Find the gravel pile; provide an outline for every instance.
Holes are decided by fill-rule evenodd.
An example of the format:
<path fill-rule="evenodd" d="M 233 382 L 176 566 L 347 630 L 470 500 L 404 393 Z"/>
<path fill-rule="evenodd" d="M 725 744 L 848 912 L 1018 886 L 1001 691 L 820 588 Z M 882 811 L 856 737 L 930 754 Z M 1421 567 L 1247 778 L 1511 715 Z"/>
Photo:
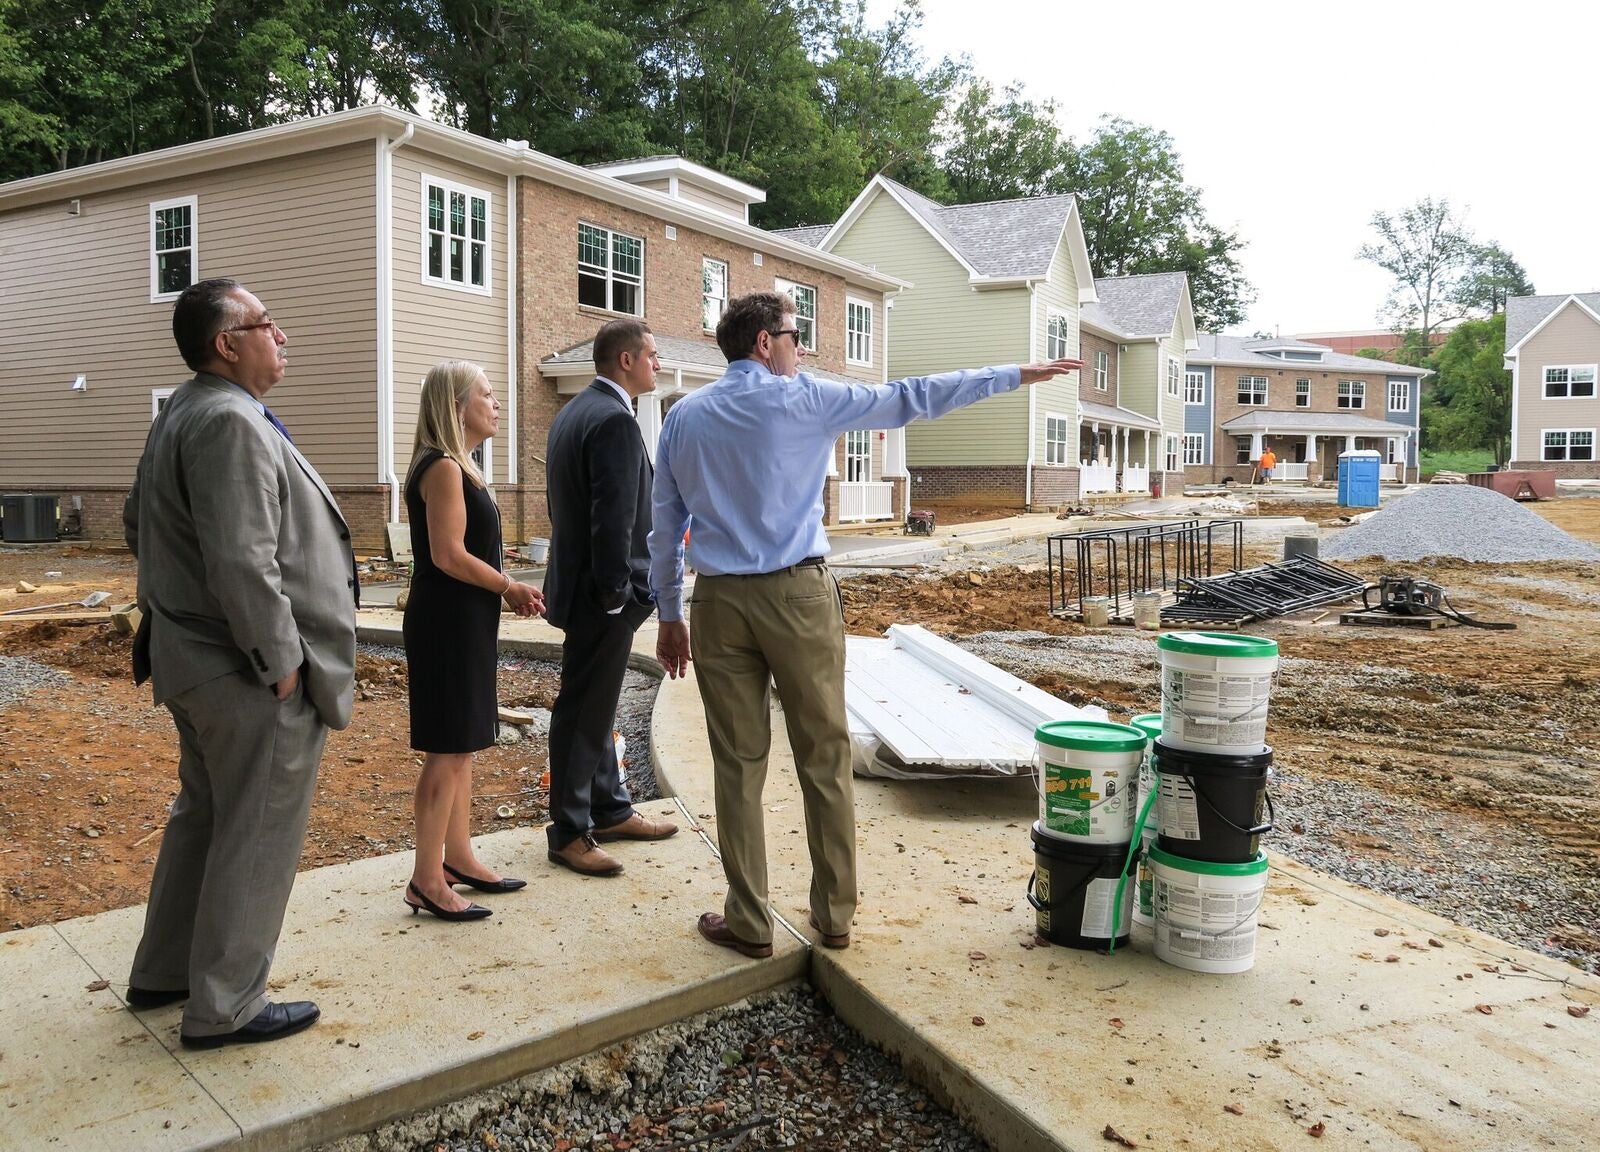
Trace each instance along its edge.
<path fill-rule="evenodd" d="M 1470 485 L 1435 485 L 1419 487 L 1398 497 L 1361 522 L 1322 541 L 1319 555 L 1326 560 L 1352 560 L 1371 556 L 1396 561 L 1446 557 L 1486 563 L 1505 563 L 1546 560 L 1600 560 L 1600 549 L 1567 534 L 1531 510 L 1495 491 Z"/>
<path fill-rule="evenodd" d="M 330 1145 L 317 1152 L 545 1152 L 572 1147 L 597 1152 L 665 1152 L 669 1149 L 865 1148 L 914 1152 L 979 1152 L 987 1146 L 906 1079 L 900 1068 L 843 1024 L 814 992 L 800 988 L 765 995 L 663 1028 L 649 1035 Z"/>
<path fill-rule="evenodd" d="M 0 655 L 0 709 L 6 708 L 22 700 L 38 689 L 71 682 L 72 677 L 58 670 L 26 658 Z"/>

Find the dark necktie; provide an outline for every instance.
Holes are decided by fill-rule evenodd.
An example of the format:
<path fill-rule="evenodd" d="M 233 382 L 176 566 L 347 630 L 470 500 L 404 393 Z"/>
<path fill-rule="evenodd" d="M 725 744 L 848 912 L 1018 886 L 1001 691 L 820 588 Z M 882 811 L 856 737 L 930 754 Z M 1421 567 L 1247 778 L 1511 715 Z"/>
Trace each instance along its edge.
<path fill-rule="evenodd" d="M 293 439 L 287 429 L 277 416 L 272 412 L 270 408 L 263 406 L 263 412 L 266 418 L 271 424 L 289 443 L 293 444 Z"/>

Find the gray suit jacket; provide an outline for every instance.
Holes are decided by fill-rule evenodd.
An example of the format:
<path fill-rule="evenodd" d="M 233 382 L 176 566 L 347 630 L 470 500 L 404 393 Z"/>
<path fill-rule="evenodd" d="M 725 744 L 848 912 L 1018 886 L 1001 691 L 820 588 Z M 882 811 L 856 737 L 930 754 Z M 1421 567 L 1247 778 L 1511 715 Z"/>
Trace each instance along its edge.
<path fill-rule="evenodd" d="M 302 667 L 307 695 L 325 724 L 337 730 L 348 726 L 352 707 L 355 638 L 354 567 L 349 531 L 335 501 L 315 469 L 277 432 L 242 390 L 219 378 L 202 372 L 176 389 L 152 426 L 124 512 L 125 537 L 138 562 L 138 601 L 145 618 L 135 648 L 135 668 L 146 659 L 158 704 L 213 678 L 236 671 L 252 675 L 265 689 Z"/>

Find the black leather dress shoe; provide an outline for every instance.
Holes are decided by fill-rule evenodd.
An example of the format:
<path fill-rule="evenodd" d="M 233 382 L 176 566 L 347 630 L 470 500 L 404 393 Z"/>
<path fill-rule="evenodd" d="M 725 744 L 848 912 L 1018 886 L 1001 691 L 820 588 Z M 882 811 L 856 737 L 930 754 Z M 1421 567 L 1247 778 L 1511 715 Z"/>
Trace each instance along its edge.
<path fill-rule="evenodd" d="M 130 985 L 127 989 L 124 999 L 129 1008 L 137 1010 L 157 1008 L 187 999 L 189 995 L 188 989 L 168 990 L 158 990 L 144 989 Z"/>
<path fill-rule="evenodd" d="M 492 881 L 468 875 L 444 862 L 443 869 L 452 879 L 454 883 L 464 884 L 478 891 L 488 893 L 504 893 L 516 891 L 526 887 L 527 882 L 523 879 L 507 878 Z"/>
<path fill-rule="evenodd" d="M 229 1044 L 267 1042 L 295 1034 L 314 1024 L 320 1017 L 320 1008 L 311 1000 L 280 1003 L 270 1003 L 252 1020 L 233 1032 L 202 1036 L 192 1036 L 180 1033 L 180 1041 L 184 1047 L 198 1049 L 218 1048 Z"/>

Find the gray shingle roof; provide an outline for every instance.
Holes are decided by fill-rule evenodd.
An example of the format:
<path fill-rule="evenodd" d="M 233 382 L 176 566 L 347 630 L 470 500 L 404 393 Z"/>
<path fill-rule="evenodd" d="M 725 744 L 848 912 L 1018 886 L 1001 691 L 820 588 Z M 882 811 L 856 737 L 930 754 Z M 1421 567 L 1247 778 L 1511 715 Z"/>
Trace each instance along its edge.
<path fill-rule="evenodd" d="M 1083 419 L 1095 422 L 1102 422 L 1158 430 L 1162 427 L 1159 421 L 1124 407 L 1106 405 L 1081 400 L 1079 405 Z"/>
<path fill-rule="evenodd" d="M 1125 338 L 1167 336 L 1176 324 L 1186 278 L 1184 273 L 1178 272 L 1095 279 L 1095 287 L 1098 303 L 1085 303 L 1080 310 L 1081 320 Z"/>
<path fill-rule="evenodd" d="M 1282 433 L 1306 432 L 1396 436 L 1415 432 L 1413 427 L 1350 413 L 1268 410 L 1248 412 L 1222 423 L 1222 430 L 1230 432 L 1270 431 Z"/>
<path fill-rule="evenodd" d="M 1430 374 L 1428 370 L 1379 360 L 1336 353 L 1321 345 L 1307 345 L 1308 350 L 1315 349 L 1325 354 L 1320 361 L 1287 360 L 1253 351 L 1247 346 L 1275 343 L 1222 334 L 1200 333 L 1198 337 L 1199 348 L 1186 354 L 1188 364 L 1209 364 L 1224 363 L 1229 365 L 1313 369 L 1340 369 L 1419 378 Z"/>
<path fill-rule="evenodd" d="M 1544 295 L 1510 298 L 1507 302 L 1507 326 L 1505 344 L 1508 351 L 1513 347 L 1572 295 L 1594 312 L 1600 313 L 1600 293 L 1570 293 L 1559 295 Z"/>
<path fill-rule="evenodd" d="M 831 225 L 813 225 L 769 230 L 773 234 L 812 247 L 818 247 L 830 229 Z"/>
<path fill-rule="evenodd" d="M 885 177 L 880 179 L 909 205 L 910 209 L 981 275 L 996 277 L 1045 276 L 1075 202 L 1071 194 L 1025 198 L 955 206 L 943 206 Z"/>
<path fill-rule="evenodd" d="M 711 341 L 657 335 L 655 339 L 658 354 L 664 365 L 703 369 L 719 377 L 728 365 L 718 346 Z M 552 366 L 577 364 L 586 365 L 593 363 L 593 340 L 572 346 L 541 361 L 542 365 Z M 816 379 L 855 384 L 877 384 L 882 382 L 820 369 L 810 363 L 802 363 L 801 370 Z"/>

